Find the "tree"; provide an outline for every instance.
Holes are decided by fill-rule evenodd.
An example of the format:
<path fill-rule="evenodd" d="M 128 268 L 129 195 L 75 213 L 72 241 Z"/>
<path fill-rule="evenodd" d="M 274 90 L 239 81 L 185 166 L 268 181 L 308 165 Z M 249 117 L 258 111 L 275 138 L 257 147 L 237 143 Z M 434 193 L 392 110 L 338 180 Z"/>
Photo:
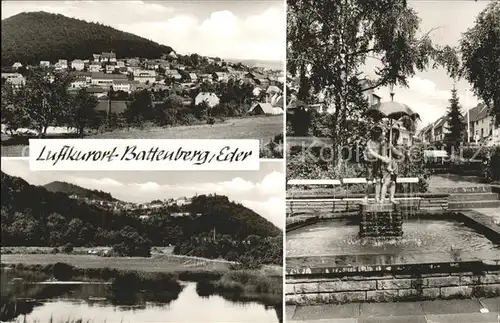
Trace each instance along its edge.
<path fill-rule="evenodd" d="M 27 77 L 25 86 L 15 92 L 15 96 L 13 100 L 13 106 L 9 114 L 9 118 L 17 125 L 23 125 L 31 129 L 36 131 L 41 138 L 45 137 L 48 127 L 62 124 L 63 120 L 64 112 L 69 103 L 69 98 L 68 89 L 71 79 L 68 73 L 61 73 L 53 74 L 44 69 L 31 71 Z"/>
<path fill-rule="evenodd" d="M 72 100 L 72 104 L 68 105 L 68 117 L 69 125 L 77 129 L 79 137 L 82 138 L 84 137 L 84 132 L 86 128 L 96 128 L 98 125 L 98 120 L 97 116 L 96 109 L 98 102 L 97 98 L 87 92 L 85 88 L 81 88 L 78 92 L 76 96 Z"/>
<path fill-rule="evenodd" d="M 124 115 L 128 122 L 134 124 L 141 126 L 144 121 L 152 119 L 154 113 L 153 110 L 153 105 L 152 101 L 151 96 L 148 90 L 143 90 L 135 94 L 134 100 L 128 105 L 126 110 L 124 111 Z"/>
<path fill-rule="evenodd" d="M 447 130 L 449 131 L 445 136 L 445 140 L 447 144 L 448 148 L 454 147 L 457 148 L 460 144 L 462 142 L 465 125 L 463 116 L 460 111 L 459 101 L 457 91 L 454 87 L 452 90 L 452 95 L 449 101 L 450 105 L 448 109 L 446 117 L 448 121 L 448 125 Z"/>
<path fill-rule="evenodd" d="M 299 78 L 298 100 L 307 101 L 309 97 L 323 91 L 325 95 L 325 103 L 334 109 L 331 128 L 331 135 L 334 140 L 334 164 L 338 165 L 340 158 L 339 150 L 347 141 L 350 136 L 348 129 L 348 118 L 358 118 L 367 106 L 367 102 L 363 97 L 363 92 L 391 84 L 407 86 L 407 79 L 415 74 L 417 70 L 424 70 L 434 58 L 434 63 L 445 63 L 448 70 L 456 70 L 458 64 L 453 50 L 448 47 L 440 49 L 433 47 L 428 34 L 418 38 L 419 19 L 415 11 L 407 6 L 406 0 L 328 0 L 324 1 L 304 0 L 289 0 L 287 12 L 287 67 L 289 74 Z M 379 60 L 380 65 L 376 70 L 376 78 L 370 82 L 363 82 L 362 71 L 369 56 Z"/>
<path fill-rule="evenodd" d="M 460 42 L 460 49 L 462 61 L 461 75 L 472 85 L 474 93 L 490 108 L 490 113 L 494 118 L 497 126 L 500 125 L 500 23 L 500 1 L 493 1 L 477 16 L 475 25 L 464 33 Z"/>

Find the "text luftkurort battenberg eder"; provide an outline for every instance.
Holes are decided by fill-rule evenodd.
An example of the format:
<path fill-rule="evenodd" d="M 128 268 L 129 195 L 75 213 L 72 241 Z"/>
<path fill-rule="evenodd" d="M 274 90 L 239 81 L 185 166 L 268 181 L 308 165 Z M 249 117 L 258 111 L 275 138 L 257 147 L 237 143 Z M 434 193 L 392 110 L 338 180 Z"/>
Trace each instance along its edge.
<path fill-rule="evenodd" d="M 64 145 L 60 149 L 55 151 L 49 150 L 44 146 L 35 161 L 50 161 L 55 165 L 62 161 L 74 161 L 113 162 L 117 160 L 122 161 L 147 161 L 151 162 L 174 161 L 192 162 L 195 166 L 213 162 L 241 162 L 252 156 L 253 151 L 246 151 L 228 146 L 223 147 L 219 151 L 201 150 L 191 150 L 180 147 L 175 150 L 167 150 L 160 147 L 152 147 L 149 149 L 140 149 L 135 145 L 125 146 L 121 152 L 121 147 L 114 147 L 108 150 L 82 150 L 70 145 Z"/>

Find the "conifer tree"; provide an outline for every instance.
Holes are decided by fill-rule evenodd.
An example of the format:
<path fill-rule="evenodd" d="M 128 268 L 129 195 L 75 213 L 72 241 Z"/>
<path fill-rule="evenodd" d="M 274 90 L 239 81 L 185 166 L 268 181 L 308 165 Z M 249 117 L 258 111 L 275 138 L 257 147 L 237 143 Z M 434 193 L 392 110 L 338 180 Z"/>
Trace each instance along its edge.
<path fill-rule="evenodd" d="M 462 141 L 464 134 L 465 126 L 464 118 L 460 110 L 459 100 L 455 86 L 451 91 L 452 95 L 449 101 L 451 105 L 449 105 L 446 117 L 447 117 L 448 124 L 447 128 L 448 132 L 445 137 L 445 141 L 449 149 L 452 147 L 458 148 L 458 147 Z"/>

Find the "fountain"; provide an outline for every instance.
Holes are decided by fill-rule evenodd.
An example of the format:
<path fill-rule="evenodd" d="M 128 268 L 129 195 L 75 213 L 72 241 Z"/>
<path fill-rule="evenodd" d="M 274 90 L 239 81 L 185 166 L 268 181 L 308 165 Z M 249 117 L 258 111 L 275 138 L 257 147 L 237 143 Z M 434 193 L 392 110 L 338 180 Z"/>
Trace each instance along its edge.
<path fill-rule="evenodd" d="M 417 193 L 411 185 L 406 185 L 403 191 L 396 195 L 397 204 L 363 202 L 363 194 L 347 193 L 341 189 L 332 190 L 331 186 L 366 183 L 364 178 L 333 180 L 292 180 L 288 181 L 287 200 L 286 282 L 285 297 L 287 305 L 299 305 L 329 303 L 374 302 L 436 299 L 443 298 L 462 298 L 500 295 L 500 249 L 496 243 L 500 238 L 500 230 L 485 231 L 484 225 L 473 219 L 468 219 L 465 211 L 455 211 L 448 207 L 449 193 Z M 416 178 L 398 178 L 397 183 L 418 183 Z M 295 191 L 294 187 L 308 186 L 314 189 Z"/>
<path fill-rule="evenodd" d="M 359 236 L 362 238 L 388 238 L 403 237 L 403 217 L 402 212 L 398 210 L 391 204 L 375 204 L 361 205 L 360 210 Z"/>

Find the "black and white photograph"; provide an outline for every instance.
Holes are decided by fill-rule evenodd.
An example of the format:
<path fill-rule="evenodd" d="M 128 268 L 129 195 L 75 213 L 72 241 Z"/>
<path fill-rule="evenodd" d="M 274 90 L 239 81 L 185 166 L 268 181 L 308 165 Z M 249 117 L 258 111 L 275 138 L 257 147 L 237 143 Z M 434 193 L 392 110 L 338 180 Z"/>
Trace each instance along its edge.
<path fill-rule="evenodd" d="M 284 105 L 285 1 L 220 1 L 2 1 L 2 79 L 1 156 L 29 157 L 28 142 L 30 138 L 144 139 L 259 139 L 262 158 L 283 158 Z"/>
<path fill-rule="evenodd" d="M 442 323 L 499 322 L 500 302 L 500 65 L 500 1 L 437 1 L 287 0 L 286 108 L 286 139 L 285 322 L 333 322 L 342 323 L 395 322 Z"/>
<path fill-rule="evenodd" d="M 28 160 L 3 158 L 1 168 L 1 264 L 1 307 L 0 318 L 1 322 L 54 323 L 80 322 L 105 323 L 128 322 L 132 323 L 161 322 L 282 322 L 283 252 L 284 198 L 284 176 L 282 162 L 262 162 L 259 171 L 151 172 L 116 171 L 112 172 L 30 172 Z"/>

